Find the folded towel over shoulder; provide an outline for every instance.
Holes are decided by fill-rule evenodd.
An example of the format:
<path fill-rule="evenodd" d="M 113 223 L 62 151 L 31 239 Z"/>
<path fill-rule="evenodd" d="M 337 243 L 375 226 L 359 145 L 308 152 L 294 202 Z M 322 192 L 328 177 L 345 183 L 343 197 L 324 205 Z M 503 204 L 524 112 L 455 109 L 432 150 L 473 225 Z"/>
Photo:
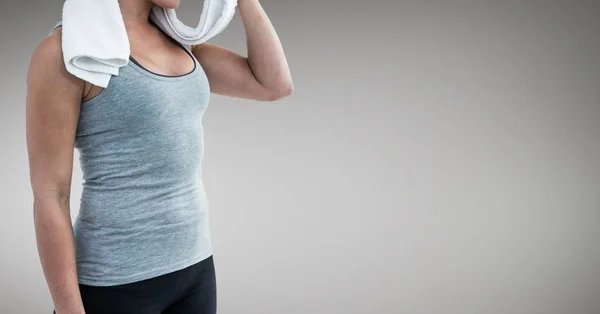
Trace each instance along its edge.
<path fill-rule="evenodd" d="M 62 19 L 55 27 L 62 26 L 62 44 L 63 56 L 67 71 L 79 78 L 99 87 L 107 87 L 112 76 L 118 74 L 120 68 L 128 64 L 130 55 L 130 46 L 121 11 L 117 0 L 66 0 L 63 6 Z M 186 45 L 195 45 L 205 42 L 223 31 L 234 17 L 237 4 L 237 0 L 204 0 L 203 8 L 197 28 L 192 28 L 179 21 L 174 9 L 167 9 L 155 6 L 150 13 L 150 19 L 162 30 L 175 40 Z"/>

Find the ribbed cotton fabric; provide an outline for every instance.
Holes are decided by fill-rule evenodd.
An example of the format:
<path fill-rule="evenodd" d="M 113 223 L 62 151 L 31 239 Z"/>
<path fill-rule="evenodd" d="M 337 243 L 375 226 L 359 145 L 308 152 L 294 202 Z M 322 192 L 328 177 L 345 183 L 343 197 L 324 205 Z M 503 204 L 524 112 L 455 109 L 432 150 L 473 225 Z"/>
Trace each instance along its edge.
<path fill-rule="evenodd" d="M 181 269 L 203 260 L 212 255 L 211 239 L 209 230 L 208 203 L 203 183 L 201 165 L 204 153 L 202 120 L 209 101 L 210 93 L 209 82 L 200 64 L 187 48 L 182 46 L 194 61 L 195 67 L 192 72 L 179 76 L 165 76 L 148 71 L 132 59 L 99 95 L 82 103 L 75 144 L 80 156 L 80 163 L 83 176 L 83 189 L 80 201 L 80 209 L 74 223 L 74 233 L 76 244 L 77 275 L 80 284 L 99 286 L 119 285 L 143 280 Z"/>

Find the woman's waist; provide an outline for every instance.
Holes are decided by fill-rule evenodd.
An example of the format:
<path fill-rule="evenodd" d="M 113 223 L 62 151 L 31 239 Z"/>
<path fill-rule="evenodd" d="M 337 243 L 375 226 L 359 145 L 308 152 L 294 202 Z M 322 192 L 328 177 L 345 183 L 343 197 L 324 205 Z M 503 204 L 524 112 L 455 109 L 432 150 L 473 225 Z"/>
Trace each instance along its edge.
<path fill-rule="evenodd" d="M 100 188 L 84 187 L 80 200 L 79 217 L 88 223 L 99 226 L 122 226 L 131 223 L 144 223 L 161 220 L 170 221 L 177 223 L 183 220 L 191 219 L 208 210 L 206 195 L 204 188 L 200 181 L 194 184 L 185 184 L 169 186 L 143 187 L 130 187 L 118 189 L 104 189 Z"/>
<path fill-rule="evenodd" d="M 80 160 L 84 188 L 85 187 L 92 189 L 103 189 L 107 190 L 112 189 L 143 188 L 161 188 L 178 185 L 193 184 L 198 181 L 202 181 L 202 169 L 200 160 L 181 160 L 177 158 L 172 158 L 168 161 L 163 160 L 151 162 L 147 160 L 121 160 L 103 161 L 91 159 Z"/>

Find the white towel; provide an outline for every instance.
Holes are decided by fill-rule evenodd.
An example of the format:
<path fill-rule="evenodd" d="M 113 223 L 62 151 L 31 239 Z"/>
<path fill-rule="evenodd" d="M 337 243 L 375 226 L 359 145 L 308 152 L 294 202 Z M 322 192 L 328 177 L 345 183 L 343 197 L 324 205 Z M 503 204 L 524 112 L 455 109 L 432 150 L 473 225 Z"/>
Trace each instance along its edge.
<path fill-rule="evenodd" d="M 66 0 L 63 6 L 62 19 L 55 27 L 62 25 L 62 41 L 63 57 L 67 71 L 79 78 L 99 87 L 107 87 L 112 76 L 117 76 L 120 68 L 128 64 L 130 55 L 130 46 L 118 0 Z M 223 31 L 232 20 L 236 10 L 237 0 L 204 0 L 203 8 L 198 26 L 194 28 L 189 27 L 178 20 L 174 9 L 166 9 L 156 6 L 151 11 L 150 18 L 157 26 L 175 40 L 183 44 L 192 45 L 203 43 Z"/>
<path fill-rule="evenodd" d="M 176 11 L 172 9 L 165 9 L 154 5 L 150 18 L 164 31 L 179 42 L 188 45 L 195 45 L 204 42 L 218 34 L 224 30 L 233 18 L 237 4 L 237 0 L 204 0 L 203 8 L 197 28 L 192 28 L 185 25 L 177 18 Z"/>

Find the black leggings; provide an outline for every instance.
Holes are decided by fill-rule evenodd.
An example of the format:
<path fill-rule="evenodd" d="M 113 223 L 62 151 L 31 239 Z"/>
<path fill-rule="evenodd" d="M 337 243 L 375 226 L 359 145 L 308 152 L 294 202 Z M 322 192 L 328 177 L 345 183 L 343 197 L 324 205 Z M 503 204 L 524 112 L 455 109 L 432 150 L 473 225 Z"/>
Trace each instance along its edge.
<path fill-rule="evenodd" d="M 92 286 L 79 284 L 81 294 L 86 314 L 206 314 L 216 314 L 216 278 L 213 257 L 211 256 L 204 260 L 186 268 L 150 279 L 117 286 Z"/>

